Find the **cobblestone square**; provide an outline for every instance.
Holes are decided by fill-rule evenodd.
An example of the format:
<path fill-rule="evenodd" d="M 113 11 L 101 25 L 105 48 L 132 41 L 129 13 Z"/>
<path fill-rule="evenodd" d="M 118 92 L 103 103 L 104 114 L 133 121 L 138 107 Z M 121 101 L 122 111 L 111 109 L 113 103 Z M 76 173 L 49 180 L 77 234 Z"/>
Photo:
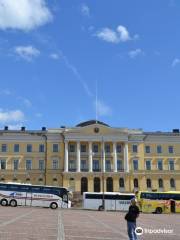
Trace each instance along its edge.
<path fill-rule="evenodd" d="M 0 207 L 0 240 L 33 240 L 37 239 L 46 240 L 98 240 L 127 240 L 126 225 L 124 218 L 125 213 L 121 212 L 104 212 L 68 209 L 53 210 L 46 208 L 38 208 L 18 207 L 14 208 L 8 207 Z M 141 214 L 136 225 L 143 228 L 143 230 L 148 229 L 161 229 L 172 230 L 172 234 L 155 234 L 145 233 L 139 237 L 140 240 L 159 239 L 176 240 L 180 240 L 180 230 L 179 226 L 180 218 L 180 214 L 164 214 L 160 215 L 154 214 Z"/>

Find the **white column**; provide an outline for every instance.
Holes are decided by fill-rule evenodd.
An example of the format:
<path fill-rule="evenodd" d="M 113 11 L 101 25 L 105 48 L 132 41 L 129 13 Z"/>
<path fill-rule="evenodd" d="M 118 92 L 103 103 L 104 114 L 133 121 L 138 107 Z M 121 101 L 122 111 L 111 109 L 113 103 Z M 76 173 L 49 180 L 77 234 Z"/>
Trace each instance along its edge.
<path fill-rule="evenodd" d="M 124 146 L 124 168 L 125 172 L 129 172 L 129 160 L 128 157 L 129 159 L 128 154 L 128 143 L 126 142 Z"/>
<path fill-rule="evenodd" d="M 80 143 L 78 140 L 77 145 L 77 164 L 76 167 L 77 165 L 76 171 L 79 172 L 80 172 Z"/>
<path fill-rule="evenodd" d="M 116 146 L 116 142 L 113 142 L 113 160 L 114 168 L 114 172 L 117 172 L 117 155 Z"/>
<path fill-rule="evenodd" d="M 89 151 L 89 172 L 92 172 L 93 168 L 92 170 L 93 163 L 92 152 L 92 142 L 90 142 L 88 143 Z"/>
<path fill-rule="evenodd" d="M 101 148 L 102 154 L 101 153 L 102 157 L 102 165 L 101 168 L 102 166 L 102 171 L 105 172 L 105 149 L 104 145 L 105 145 L 103 141 L 102 144 Z"/>
<path fill-rule="evenodd" d="M 68 141 L 65 141 L 65 152 L 64 165 L 64 171 L 67 172 L 68 172 Z"/>

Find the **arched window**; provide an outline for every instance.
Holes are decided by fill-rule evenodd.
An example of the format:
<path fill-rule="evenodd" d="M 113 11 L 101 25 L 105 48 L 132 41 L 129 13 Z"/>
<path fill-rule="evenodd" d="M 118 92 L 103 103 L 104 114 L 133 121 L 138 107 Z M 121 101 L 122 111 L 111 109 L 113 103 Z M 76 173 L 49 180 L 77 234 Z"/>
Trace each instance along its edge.
<path fill-rule="evenodd" d="M 171 188 L 175 188 L 175 181 L 172 177 L 170 180 L 170 186 Z"/>
<path fill-rule="evenodd" d="M 83 194 L 83 192 L 87 192 L 88 190 L 88 181 L 86 177 L 82 177 L 81 180 L 81 194 Z"/>
<path fill-rule="evenodd" d="M 136 177 L 134 180 L 134 188 L 138 188 L 138 179 Z"/>
<path fill-rule="evenodd" d="M 159 178 L 161 179 L 158 179 L 159 188 L 163 188 L 163 179 Z"/>
<path fill-rule="evenodd" d="M 151 188 L 152 187 L 151 183 L 151 179 L 148 179 L 146 180 L 147 188 Z"/>
<path fill-rule="evenodd" d="M 100 178 L 96 177 L 94 179 L 94 192 L 100 192 Z"/>
<path fill-rule="evenodd" d="M 113 181 L 112 177 L 108 177 L 106 181 L 106 191 L 109 192 L 113 192 Z"/>
<path fill-rule="evenodd" d="M 124 186 L 124 178 L 120 178 L 119 181 L 119 186 L 120 188 L 124 188 L 125 184 Z"/>

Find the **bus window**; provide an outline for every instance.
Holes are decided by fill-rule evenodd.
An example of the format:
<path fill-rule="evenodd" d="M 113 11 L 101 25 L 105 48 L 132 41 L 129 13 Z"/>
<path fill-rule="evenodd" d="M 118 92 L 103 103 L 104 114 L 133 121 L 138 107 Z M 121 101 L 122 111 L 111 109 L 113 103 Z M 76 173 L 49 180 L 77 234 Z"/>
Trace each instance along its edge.
<path fill-rule="evenodd" d="M 31 191 L 30 186 L 20 186 L 20 191 L 25 192 L 30 192 Z"/>
<path fill-rule="evenodd" d="M 180 194 L 168 194 L 170 195 L 169 199 L 178 200 L 180 200 Z"/>
<path fill-rule="evenodd" d="M 135 197 L 133 196 L 135 195 L 124 195 L 118 196 L 117 194 L 117 199 L 120 200 L 130 200 Z"/>
<path fill-rule="evenodd" d="M 100 194 L 85 194 L 85 198 L 88 199 L 102 199 L 102 195 Z"/>
<path fill-rule="evenodd" d="M 0 184 L 0 190 L 7 190 L 7 184 Z"/>
<path fill-rule="evenodd" d="M 50 188 L 45 187 L 41 190 L 43 190 L 43 193 L 46 193 L 49 194 L 47 193 L 51 194 L 53 192 L 51 191 L 55 192 Z"/>
<path fill-rule="evenodd" d="M 20 189 L 18 185 L 10 185 L 8 188 L 9 190 L 14 191 L 19 191 Z"/>
<path fill-rule="evenodd" d="M 40 187 L 33 186 L 31 189 L 32 192 L 37 193 L 42 193 L 42 188 Z"/>

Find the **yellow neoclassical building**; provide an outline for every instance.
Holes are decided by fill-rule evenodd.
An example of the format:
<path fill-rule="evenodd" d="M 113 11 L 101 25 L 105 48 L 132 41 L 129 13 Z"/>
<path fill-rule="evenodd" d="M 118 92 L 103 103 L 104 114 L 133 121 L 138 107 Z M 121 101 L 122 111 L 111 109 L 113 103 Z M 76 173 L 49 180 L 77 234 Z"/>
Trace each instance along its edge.
<path fill-rule="evenodd" d="M 24 126 L 19 130 L 10 130 L 6 127 L 0 131 L 0 181 L 11 182 L 13 181 L 25 183 L 55 185 L 67 187 L 73 191 L 78 193 L 86 191 L 111 191 L 132 192 L 138 190 L 154 190 L 163 191 L 176 190 L 180 191 L 180 134 L 178 129 L 175 129 L 171 132 L 145 132 L 141 129 L 115 128 L 99 121 L 93 120 L 81 123 L 74 127 L 63 127 L 56 129 L 49 129 L 43 128 L 37 131 L 26 130 Z"/>

